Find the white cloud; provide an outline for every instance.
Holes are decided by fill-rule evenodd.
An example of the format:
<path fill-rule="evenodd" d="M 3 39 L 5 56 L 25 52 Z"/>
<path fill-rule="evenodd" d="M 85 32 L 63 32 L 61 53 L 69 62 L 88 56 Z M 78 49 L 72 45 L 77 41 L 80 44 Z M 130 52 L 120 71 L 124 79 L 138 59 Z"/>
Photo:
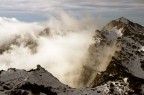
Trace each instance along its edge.
<path fill-rule="evenodd" d="M 73 83 L 78 81 L 79 74 L 77 72 L 82 68 L 78 68 L 85 62 L 87 55 L 88 49 L 90 44 L 93 43 L 92 37 L 95 30 L 98 26 L 102 26 L 100 24 L 101 21 L 100 18 L 86 17 L 79 19 L 76 18 L 63 12 L 59 14 L 58 18 L 53 17 L 48 21 L 41 23 L 30 23 L 22 22 L 14 18 L 9 18 L 1 17 L 0 20 L 0 69 L 14 68 L 23 69 L 30 69 L 35 68 L 37 64 L 39 64 L 45 68 L 55 76 L 61 80 L 63 82 L 72 86 L 78 86 L 73 84 Z M 45 34 L 43 30 L 48 27 L 51 30 L 46 32 L 50 35 Z M 99 22 L 98 24 L 96 23 Z"/>

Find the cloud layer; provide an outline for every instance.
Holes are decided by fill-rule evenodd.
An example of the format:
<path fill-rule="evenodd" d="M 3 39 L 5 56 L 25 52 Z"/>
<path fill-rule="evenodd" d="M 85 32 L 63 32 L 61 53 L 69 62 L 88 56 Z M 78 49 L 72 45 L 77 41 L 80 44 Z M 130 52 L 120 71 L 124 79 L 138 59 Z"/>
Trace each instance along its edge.
<path fill-rule="evenodd" d="M 93 38 L 92 40 L 95 30 L 100 26 L 104 26 L 99 23 L 97 25 L 97 22 L 103 22 L 98 18 L 90 17 L 86 17 L 79 19 L 76 18 L 66 13 L 62 12 L 63 13 L 59 14 L 58 18 L 53 17 L 48 21 L 41 23 L 30 23 L 22 22 L 14 18 L 12 18 L 0 17 L 0 70 L 2 69 L 15 68 L 22 69 L 26 69 L 28 70 L 34 68 L 39 64 L 50 72 L 60 80 L 65 83 L 75 87 L 77 87 L 77 84 L 78 78 L 82 68 L 81 69 L 82 64 L 86 61 L 89 45 L 93 43 Z"/>
<path fill-rule="evenodd" d="M 140 21 L 144 18 L 144 1 L 142 0 L 34 0 L 36 1 L 28 0 L 12 0 L 14 1 L 8 0 L 0 0 L 0 11 L 1 11 L 0 15 L 3 16 L 3 15 L 7 16 L 11 15 L 12 16 L 16 16 L 21 19 L 19 16 L 23 16 L 24 17 L 23 15 L 31 16 L 35 18 L 37 16 L 45 18 L 46 15 L 54 14 L 53 13 L 58 11 L 59 9 L 71 12 L 73 14 L 78 15 L 93 14 L 97 16 L 102 16 L 111 18 L 115 18 L 123 16 L 128 17 L 135 20 Z M 13 15 L 16 14 L 18 15 Z M 142 19 L 139 19 L 140 18 Z"/>
<path fill-rule="evenodd" d="M 78 0 L 80 1 L 74 0 L 37 0 L 33 1 L 21 0 L 13 0 L 11 3 L 11 0 L 0 0 L 1 1 L 0 5 L 0 9 L 2 10 L 11 11 L 21 11 L 30 12 L 45 11 L 57 8 L 66 9 L 95 9 L 99 8 L 100 9 L 104 8 L 105 10 L 101 10 L 102 12 L 106 10 L 107 11 L 108 10 L 116 10 L 117 8 L 120 9 L 126 9 L 130 10 L 135 9 L 143 9 L 144 7 L 144 1 L 142 0 L 119 0 L 121 1 L 117 0 Z"/>

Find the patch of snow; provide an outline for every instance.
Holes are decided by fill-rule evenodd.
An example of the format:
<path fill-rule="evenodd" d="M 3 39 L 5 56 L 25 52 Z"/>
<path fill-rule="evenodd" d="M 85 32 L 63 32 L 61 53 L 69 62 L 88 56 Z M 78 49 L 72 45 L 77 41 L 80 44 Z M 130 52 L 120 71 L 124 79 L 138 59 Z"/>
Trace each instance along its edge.
<path fill-rule="evenodd" d="M 122 36 L 123 35 L 122 32 L 123 28 L 118 29 L 116 25 L 115 27 L 114 27 L 107 32 L 105 34 L 106 39 L 109 40 L 113 41 L 117 40 L 117 38 Z"/>
<path fill-rule="evenodd" d="M 143 45 L 139 51 L 144 51 L 144 47 Z"/>
<path fill-rule="evenodd" d="M 128 79 L 128 78 L 125 78 L 123 79 L 126 84 Z"/>
<path fill-rule="evenodd" d="M 123 28 L 119 28 L 121 29 L 117 29 L 116 32 L 118 36 L 119 37 L 120 37 L 124 34 L 122 32 Z"/>

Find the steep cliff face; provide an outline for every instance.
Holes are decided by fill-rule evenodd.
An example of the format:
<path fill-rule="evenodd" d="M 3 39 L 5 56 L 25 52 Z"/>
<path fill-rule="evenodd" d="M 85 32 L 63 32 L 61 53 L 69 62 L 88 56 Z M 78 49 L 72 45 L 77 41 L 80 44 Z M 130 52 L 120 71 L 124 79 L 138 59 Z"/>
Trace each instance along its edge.
<path fill-rule="evenodd" d="M 118 59 L 119 64 L 120 64 L 126 68 L 127 68 L 128 71 L 135 76 L 140 78 L 144 78 L 143 64 L 144 54 L 143 50 L 144 42 L 144 27 L 143 27 L 140 25 L 132 22 L 124 18 L 119 18 L 121 19 L 115 20 L 111 22 L 105 27 L 103 29 L 101 33 L 103 37 L 102 38 L 102 42 L 103 40 L 107 43 L 112 43 L 108 41 L 112 41 L 115 40 L 111 38 L 116 37 L 115 39 L 118 46 L 116 47 L 120 48 L 120 50 L 114 53 L 116 54 L 113 56 L 117 61 Z M 112 36 L 112 32 L 116 33 L 117 35 L 117 37 L 113 35 Z M 114 27 L 115 28 L 121 31 L 113 31 Z M 111 39 L 113 40 L 110 40 Z"/>
<path fill-rule="evenodd" d="M 131 91 L 130 93 L 134 94 L 134 93 L 139 95 L 139 94 L 143 93 L 142 89 L 144 84 L 144 71 L 143 67 L 144 63 L 144 48 L 143 50 L 144 42 L 144 27 L 138 24 L 132 22 L 124 18 L 119 18 L 121 19 L 114 20 L 106 25 L 100 32 L 99 30 L 100 35 L 99 39 L 101 39 L 99 43 L 96 43 L 96 45 L 99 44 L 103 46 L 112 44 L 112 42 L 113 42 L 117 43 L 115 45 L 118 50 L 113 51 L 115 55 L 111 56 L 108 67 L 107 66 L 106 71 L 102 72 L 95 78 L 94 86 L 99 85 L 106 82 L 107 81 L 112 80 L 116 81 L 117 80 L 123 80 L 125 77 L 128 80 Z M 96 34 L 96 40 L 98 36 Z M 115 33 L 115 37 L 114 35 Z"/>

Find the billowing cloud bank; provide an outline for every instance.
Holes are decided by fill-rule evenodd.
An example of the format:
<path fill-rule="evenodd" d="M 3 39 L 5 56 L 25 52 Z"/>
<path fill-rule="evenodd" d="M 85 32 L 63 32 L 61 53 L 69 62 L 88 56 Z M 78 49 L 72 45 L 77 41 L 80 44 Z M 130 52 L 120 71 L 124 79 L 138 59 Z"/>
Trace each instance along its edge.
<path fill-rule="evenodd" d="M 56 17 L 50 18 L 50 20 L 46 22 L 40 23 L 29 23 L 18 21 L 17 19 L 13 18 L 9 18 L 1 17 L 0 20 L 0 69 L 16 68 L 21 69 L 26 69 L 28 70 L 36 67 L 37 63 L 44 67 L 61 81 L 66 84 L 76 87 L 76 83 L 78 79 L 81 69 L 82 64 L 86 61 L 89 45 L 93 43 L 92 37 L 96 29 L 96 28 L 100 26 L 100 23 L 98 24 L 95 23 L 100 22 L 99 18 L 86 17 L 84 18 L 78 19 L 69 15 L 65 13 L 63 13 Z"/>

